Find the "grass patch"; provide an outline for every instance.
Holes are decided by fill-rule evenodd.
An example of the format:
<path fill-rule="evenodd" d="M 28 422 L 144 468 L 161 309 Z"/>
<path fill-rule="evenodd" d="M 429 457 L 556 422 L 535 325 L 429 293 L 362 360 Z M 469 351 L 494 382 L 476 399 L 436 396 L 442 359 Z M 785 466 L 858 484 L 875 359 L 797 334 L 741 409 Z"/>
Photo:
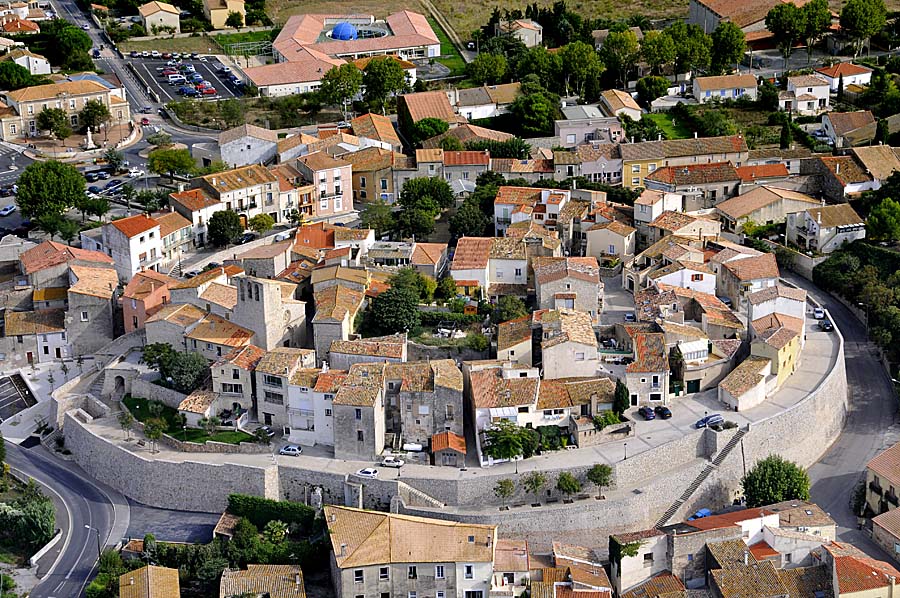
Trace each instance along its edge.
<path fill-rule="evenodd" d="M 213 441 L 231 444 L 256 441 L 254 437 L 241 431 L 218 431 L 210 435 L 205 430 L 197 428 L 188 428 L 184 430 L 176 418 L 178 410 L 162 404 L 162 410 L 160 415 L 167 425 L 166 433 L 178 440 L 202 443 Z M 122 401 L 137 420 L 143 422 L 152 418 L 149 407 L 150 402 L 146 399 L 133 397 L 127 394 Z"/>
<path fill-rule="evenodd" d="M 273 29 L 262 31 L 251 31 L 240 33 L 221 34 L 212 36 L 218 45 L 224 49 L 231 44 L 274 41 L 281 29 Z"/>
<path fill-rule="evenodd" d="M 689 129 L 681 120 L 667 113 L 651 113 L 644 115 L 654 122 L 664 133 L 667 139 L 683 139 L 693 137 L 693 133 Z"/>
<path fill-rule="evenodd" d="M 129 40 L 121 42 L 118 47 L 124 54 L 133 51 L 143 52 L 156 50 L 162 52 L 195 52 L 203 54 L 218 54 L 224 52 L 214 38 L 206 35 L 199 35 L 195 37 L 168 38 L 153 40 Z"/>
<path fill-rule="evenodd" d="M 453 44 L 447 34 L 437 21 L 431 17 L 428 17 L 428 21 L 438 38 L 441 45 L 441 57 L 437 58 L 436 60 L 447 67 L 451 70 L 450 76 L 460 76 L 465 74 L 466 64 L 459 51 Z"/>

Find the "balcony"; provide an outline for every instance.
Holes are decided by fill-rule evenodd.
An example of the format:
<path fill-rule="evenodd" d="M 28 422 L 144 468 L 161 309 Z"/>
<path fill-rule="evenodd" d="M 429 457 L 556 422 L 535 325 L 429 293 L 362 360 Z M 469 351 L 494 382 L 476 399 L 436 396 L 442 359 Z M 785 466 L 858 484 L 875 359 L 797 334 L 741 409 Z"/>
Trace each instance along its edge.
<path fill-rule="evenodd" d="M 496 220 L 497 224 L 502 225 L 509 225 L 511 222 L 511 218 L 507 217 L 496 217 Z"/>
<path fill-rule="evenodd" d="M 900 500 L 895 493 L 889 492 L 884 495 L 884 499 L 895 507 L 900 506 Z"/>
<path fill-rule="evenodd" d="M 879 496 L 881 496 L 883 492 L 883 490 L 880 485 L 879 485 L 874 482 L 870 482 L 868 486 L 869 487 L 869 491 Z"/>

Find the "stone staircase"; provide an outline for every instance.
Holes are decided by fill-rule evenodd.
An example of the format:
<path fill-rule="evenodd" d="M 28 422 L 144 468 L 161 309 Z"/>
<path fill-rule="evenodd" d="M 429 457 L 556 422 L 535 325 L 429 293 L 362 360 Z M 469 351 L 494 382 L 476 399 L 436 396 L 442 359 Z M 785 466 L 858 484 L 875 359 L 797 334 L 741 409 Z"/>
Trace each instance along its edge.
<path fill-rule="evenodd" d="M 173 277 L 179 278 L 183 275 L 181 262 L 177 261 L 172 268 L 168 271 L 168 276 Z"/>
<path fill-rule="evenodd" d="M 102 400 L 102 391 L 105 379 L 106 370 L 101 370 L 96 376 L 92 382 L 91 386 L 89 388 L 89 393 L 99 400 Z"/>
<path fill-rule="evenodd" d="M 405 495 L 409 497 L 406 501 L 407 506 L 423 507 L 441 509 L 445 508 L 445 504 L 425 493 L 401 481 L 398 484 L 398 491 L 401 496 Z"/>
<path fill-rule="evenodd" d="M 659 528 L 667 524 L 681 506 L 683 506 L 706 479 L 727 457 L 748 431 L 745 429 L 740 429 L 735 434 L 715 457 L 697 476 L 685 490 L 679 498 L 668 508 L 657 522 L 655 527 Z"/>

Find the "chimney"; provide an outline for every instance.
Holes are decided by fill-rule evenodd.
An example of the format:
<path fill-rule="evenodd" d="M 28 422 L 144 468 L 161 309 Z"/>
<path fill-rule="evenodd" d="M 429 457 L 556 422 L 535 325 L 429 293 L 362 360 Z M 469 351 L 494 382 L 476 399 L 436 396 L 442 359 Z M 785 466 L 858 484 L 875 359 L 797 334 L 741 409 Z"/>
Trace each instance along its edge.
<path fill-rule="evenodd" d="M 340 547 L 340 555 L 338 555 L 342 557 L 345 556 L 345 553 L 347 545 L 343 543 L 342 543 Z"/>
<path fill-rule="evenodd" d="M 129 585 L 134 585 L 134 576 L 130 577 Z"/>
<path fill-rule="evenodd" d="M 817 214 L 817 222 L 820 226 L 821 224 L 821 212 L 820 210 Z"/>
<path fill-rule="evenodd" d="M 216 177 L 212 177 L 211 179 L 211 183 L 214 187 L 216 185 L 217 181 Z"/>
<path fill-rule="evenodd" d="M 295 574 L 295 585 L 300 586 L 301 582 L 301 577 L 299 573 L 297 574 Z"/>
<path fill-rule="evenodd" d="M 749 564 L 749 553 L 746 549 L 743 554 L 743 561 L 745 566 Z"/>
<path fill-rule="evenodd" d="M 695 130 L 694 134 L 694 138 L 696 139 L 698 138 L 698 134 Z"/>
<path fill-rule="evenodd" d="M 662 139 L 662 135 L 660 132 L 658 135 L 658 141 L 661 141 Z"/>
<path fill-rule="evenodd" d="M 634 136 L 631 136 L 631 143 L 634 143 Z"/>
<path fill-rule="evenodd" d="M 840 163 L 836 163 L 835 168 L 835 174 L 838 175 L 840 174 Z"/>

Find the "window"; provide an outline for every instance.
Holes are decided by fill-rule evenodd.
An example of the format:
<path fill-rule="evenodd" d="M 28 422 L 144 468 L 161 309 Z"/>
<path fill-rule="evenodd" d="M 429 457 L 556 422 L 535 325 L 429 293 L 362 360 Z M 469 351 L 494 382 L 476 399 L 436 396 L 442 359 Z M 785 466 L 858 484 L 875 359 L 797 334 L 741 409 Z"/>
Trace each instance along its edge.
<path fill-rule="evenodd" d="M 268 403 L 280 405 L 284 404 L 283 396 L 279 393 L 275 393 L 268 391 L 264 391 L 264 401 Z"/>
<path fill-rule="evenodd" d="M 631 180 L 631 184 L 634 186 L 639 186 L 641 180 L 637 177 L 633 177 Z M 642 210 L 643 212 L 645 207 L 645 206 L 641 206 Z"/>
<path fill-rule="evenodd" d="M 45 345 L 41 348 L 43 348 L 43 354 L 48 355 L 49 355 L 49 347 Z"/>
<path fill-rule="evenodd" d="M 222 392 L 228 394 L 242 394 L 242 385 L 238 384 L 222 383 Z"/>
<path fill-rule="evenodd" d="M 449 420 L 453 420 L 455 416 L 454 411 L 454 406 L 451 404 L 447 404 L 446 407 L 445 419 Z"/>
<path fill-rule="evenodd" d="M 518 277 L 522 276 L 522 269 L 520 268 L 516 268 L 515 271 L 515 276 Z"/>
<path fill-rule="evenodd" d="M 435 579 L 444 579 L 445 577 L 444 566 L 442 565 L 436 565 L 435 568 Z"/>
<path fill-rule="evenodd" d="M 269 386 L 282 387 L 282 379 L 279 377 L 266 374 L 264 377 L 264 383 Z"/>
<path fill-rule="evenodd" d="M 437 591 L 436 594 L 436 598 L 445 598 L 445 592 L 443 591 Z"/>
<path fill-rule="evenodd" d="M 388 180 L 386 179 L 381 179 L 380 182 L 381 190 L 384 191 L 388 189 Z"/>
<path fill-rule="evenodd" d="M 417 592 L 415 591 L 412 591 L 408 592 L 408 598 L 417 598 Z"/>
<path fill-rule="evenodd" d="M 653 557 L 653 553 L 652 552 L 650 553 L 645 553 L 643 556 L 643 566 L 646 567 L 652 567 L 654 559 Z"/>
<path fill-rule="evenodd" d="M 473 579 L 474 577 L 474 569 L 473 565 L 467 564 L 465 565 L 464 566 L 464 578 L 467 579 Z"/>
<path fill-rule="evenodd" d="M 638 164 L 633 164 L 631 167 L 631 171 L 633 174 L 642 172 L 641 171 L 641 166 Z"/>
<path fill-rule="evenodd" d="M 361 188 L 365 188 L 366 186 L 366 177 L 361 176 L 359 179 Z"/>
<path fill-rule="evenodd" d="M 389 578 L 389 568 L 387 567 L 381 567 L 379 570 L 379 579 L 382 580 L 388 580 Z"/>
<path fill-rule="evenodd" d="M 356 408 L 355 411 L 355 419 L 357 420 L 361 420 L 361 410 L 360 408 Z"/>
<path fill-rule="evenodd" d="M 382 592 L 380 598 L 391 598 L 391 594 L 388 592 Z"/>
<path fill-rule="evenodd" d="M 566 140 L 567 144 L 575 144 L 576 142 L 576 135 L 574 134 L 569 134 L 566 136 Z"/>
<path fill-rule="evenodd" d="M 585 353 L 583 352 L 576 352 L 575 357 L 576 361 L 584 361 L 585 359 Z"/>
<path fill-rule="evenodd" d="M 357 583 L 363 583 L 364 581 L 364 574 L 363 570 L 359 569 L 358 570 L 354 570 L 354 582 Z"/>
<path fill-rule="evenodd" d="M 133 327 L 136 328 L 138 327 L 138 320 L 137 316 L 132 316 L 132 319 Z"/>
<path fill-rule="evenodd" d="M 703 274 L 692 274 L 691 277 L 691 281 L 693 282 L 702 281 L 703 279 Z"/>
<path fill-rule="evenodd" d="M 240 377 L 240 372 L 238 369 L 234 368 L 232 370 L 232 379 L 236 380 L 241 378 Z"/>
<path fill-rule="evenodd" d="M 364 442 L 364 433 L 362 430 L 358 430 L 357 433 L 357 441 L 360 442 Z"/>
<path fill-rule="evenodd" d="M 785 553 L 784 558 L 785 556 L 785 564 L 790 564 L 792 561 L 792 554 L 790 553 Z"/>
<path fill-rule="evenodd" d="M 653 375 L 652 378 L 651 384 L 654 388 L 659 386 L 659 375 Z"/>
<path fill-rule="evenodd" d="M 408 579 L 417 579 L 417 567 L 415 566 L 409 566 L 408 569 Z"/>
<path fill-rule="evenodd" d="M 89 316 L 87 311 L 81 311 L 80 318 L 81 322 L 88 322 L 89 320 Z"/>
<path fill-rule="evenodd" d="M 325 416 L 327 417 L 331 417 L 332 415 L 332 409 L 325 409 Z"/>
<path fill-rule="evenodd" d="M 648 165 L 648 172 L 653 172 L 657 169 L 657 165 L 652 163 Z"/>

